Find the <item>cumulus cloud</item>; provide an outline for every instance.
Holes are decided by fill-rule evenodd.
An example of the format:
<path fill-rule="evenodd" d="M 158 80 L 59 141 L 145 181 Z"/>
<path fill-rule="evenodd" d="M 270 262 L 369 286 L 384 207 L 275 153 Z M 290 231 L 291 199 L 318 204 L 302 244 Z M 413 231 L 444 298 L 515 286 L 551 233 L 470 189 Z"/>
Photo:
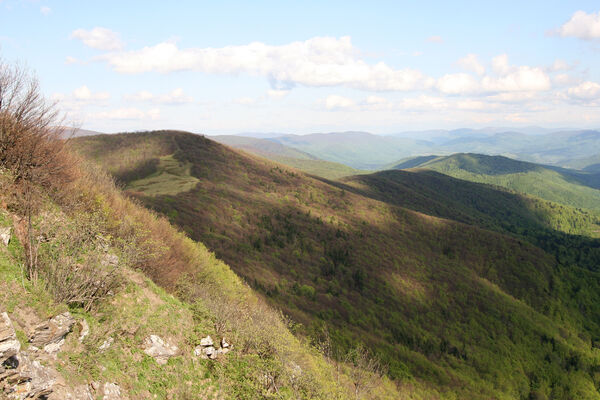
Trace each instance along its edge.
<path fill-rule="evenodd" d="M 428 38 L 427 39 L 428 42 L 437 43 L 443 43 L 444 41 L 444 40 L 441 36 L 433 35 L 435 36 L 431 36 Z"/>
<path fill-rule="evenodd" d="M 480 91 L 480 83 L 471 75 L 464 73 L 459 73 L 455 74 L 448 74 L 438 79 L 436 86 L 439 91 L 446 94 L 461 94 L 474 93 Z"/>
<path fill-rule="evenodd" d="M 382 62 L 370 64 L 359 57 L 359 52 L 352 44 L 350 37 L 316 37 L 311 39 L 278 46 L 269 45 L 259 42 L 254 42 L 246 45 L 217 48 L 196 48 L 180 49 L 175 43 L 166 42 L 136 50 L 107 53 L 97 58 L 106 62 L 116 71 L 122 73 L 135 73 L 152 72 L 167 73 L 187 70 L 215 74 L 233 74 L 246 73 L 251 75 L 267 77 L 276 89 L 289 88 L 295 85 L 301 85 L 314 87 L 343 86 L 359 89 L 378 91 L 405 91 L 430 87 L 434 82 L 417 70 L 407 68 L 403 69 L 395 69 Z"/>
<path fill-rule="evenodd" d="M 573 37 L 586 40 L 600 39 L 600 12 L 587 14 L 585 11 L 576 11 L 573 15 L 570 20 L 561 26 L 557 31 L 560 36 L 567 37 Z"/>
<path fill-rule="evenodd" d="M 269 98 L 276 99 L 280 99 L 287 96 L 289 94 L 290 90 L 273 89 L 267 91 L 267 95 Z"/>
<path fill-rule="evenodd" d="M 89 116 L 94 119 L 105 120 L 145 120 L 143 119 L 155 120 L 160 117 L 160 109 L 153 109 L 146 111 L 141 110 L 137 108 L 119 108 L 111 110 L 95 113 L 90 114 Z"/>
<path fill-rule="evenodd" d="M 595 82 L 587 81 L 582 83 L 577 86 L 569 88 L 567 92 L 568 96 L 575 99 L 580 100 L 596 100 L 600 99 L 600 84 Z"/>
<path fill-rule="evenodd" d="M 156 95 L 148 91 L 140 91 L 134 94 L 124 96 L 125 100 L 137 102 L 152 102 L 162 104 L 174 105 L 190 103 L 194 101 L 194 99 L 184 93 L 183 89 L 177 88 L 170 92 L 165 94 Z"/>
<path fill-rule="evenodd" d="M 474 72 L 478 75 L 483 75 L 485 72 L 485 68 L 479 61 L 475 54 L 469 54 L 458 61 L 458 65 L 468 71 Z"/>
<path fill-rule="evenodd" d="M 91 101 L 96 101 L 107 100 L 110 96 L 108 92 L 98 92 L 94 93 L 85 85 L 78 88 L 73 91 L 72 95 L 75 100 L 88 102 Z"/>
<path fill-rule="evenodd" d="M 352 108 L 356 105 L 355 101 L 351 99 L 342 96 L 336 95 L 329 95 L 323 102 L 326 109 L 331 110 L 347 109 Z"/>
<path fill-rule="evenodd" d="M 566 71 L 571 69 L 574 68 L 565 61 L 557 58 L 549 69 L 554 72 L 562 71 Z"/>
<path fill-rule="evenodd" d="M 87 46 L 95 49 L 108 51 L 119 50 L 123 48 L 123 44 L 118 33 L 112 31 L 106 28 L 96 27 L 90 30 L 78 29 L 71 33 L 71 38 L 80 40 Z"/>

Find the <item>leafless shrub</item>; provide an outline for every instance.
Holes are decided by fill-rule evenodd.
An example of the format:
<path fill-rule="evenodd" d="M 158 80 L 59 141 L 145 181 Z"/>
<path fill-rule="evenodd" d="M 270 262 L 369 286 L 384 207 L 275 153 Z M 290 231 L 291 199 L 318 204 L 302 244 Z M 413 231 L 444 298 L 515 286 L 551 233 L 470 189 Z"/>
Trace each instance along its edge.
<path fill-rule="evenodd" d="M 347 353 L 344 360 L 349 367 L 348 375 L 352 383 L 355 397 L 357 400 L 370 393 L 377 385 L 381 380 L 386 370 L 379 360 L 370 353 L 368 349 L 361 345 L 359 345 Z"/>

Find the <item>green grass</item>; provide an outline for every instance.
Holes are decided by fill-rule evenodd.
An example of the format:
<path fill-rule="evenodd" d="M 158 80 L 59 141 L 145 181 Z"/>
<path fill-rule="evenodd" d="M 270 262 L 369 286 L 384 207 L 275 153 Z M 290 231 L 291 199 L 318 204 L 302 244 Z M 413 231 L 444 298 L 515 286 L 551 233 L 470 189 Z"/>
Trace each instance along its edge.
<path fill-rule="evenodd" d="M 200 180 L 190 175 L 191 164 L 187 163 L 183 163 L 175 159 L 173 155 L 169 155 L 161 157 L 154 173 L 144 178 L 131 181 L 125 186 L 125 190 L 129 190 L 143 193 L 150 196 L 165 195 L 174 195 L 191 190 Z"/>

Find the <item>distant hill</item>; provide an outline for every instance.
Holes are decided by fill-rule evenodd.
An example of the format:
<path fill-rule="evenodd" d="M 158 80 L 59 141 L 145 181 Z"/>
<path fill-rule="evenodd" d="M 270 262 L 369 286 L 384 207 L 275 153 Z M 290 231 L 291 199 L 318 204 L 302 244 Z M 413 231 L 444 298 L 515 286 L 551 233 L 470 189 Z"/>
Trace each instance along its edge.
<path fill-rule="evenodd" d="M 287 135 L 270 139 L 310 154 L 320 159 L 341 163 L 359 169 L 376 169 L 383 165 L 413 154 L 428 151 L 429 144 L 419 140 L 375 135 L 364 132 L 343 132 L 339 133 L 318 133 L 306 135 Z"/>
<path fill-rule="evenodd" d="M 489 156 L 478 154 L 461 154 L 431 158 L 427 157 L 415 158 L 401 161 L 393 167 L 398 169 L 415 168 L 425 168 L 458 178 L 470 181 L 497 185 L 552 201 L 575 207 L 583 208 L 600 212 L 600 175 L 595 173 L 547 166 L 515 160 L 500 156 Z"/>
<path fill-rule="evenodd" d="M 376 170 L 384 168 L 391 163 L 407 157 L 422 156 L 434 154 L 441 155 L 449 155 L 455 153 L 476 153 L 490 155 L 500 155 L 531 162 L 573 168 L 572 160 L 589 158 L 600 154 L 600 130 L 580 130 L 552 131 L 533 127 L 524 131 L 504 130 L 499 128 L 475 129 L 438 130 L 407 132 L 385 136 L 375 135 L 365 132 L 316 133 L 305 135 L 284 135 L 274 136 L 269 140 L 294 148 L 319 159 L 340 163 L 359 169 Z"/>
<path fill-rule="evenodd" d="M 280 163 L 296 168 L 309 174 L 323 177 L 329 179 L 337 179 L 346 176 L 359 174 L 363 172 L 343 164 L 323 160 L 304 152 L 271 140 L 239 136 L 212 136 L 209 138 L 220 143 L 255 154 Z"/>
<path fill-rule="evenodd" d="M 294 325 L 297 332 L 316 344 L 333 342 L 333 351 L 363 342 L 389 367 L 387 374 L 397 382 L 398 398 L 597 398 L 599 359 L 597 344 L 600 339 L 600 241 L 568 232 L 584 234 L 595 228 L 596 217 L 581 210 L 513 193 L 501 188 L 468 182 L 430 171 L 388 171 L 346 178 L 339 182 L 318 179 L 261 158 L 234 150 L 199 135 L 166 131 L 78 138 L 72 146 L 116 175 L 137 200 L 167 216 L 194 240 L 203 242 L 270 302 L 302 325 Z M 190 186 L 172 185 L 174 175 Z"/>
<path fill-rule="evenodd" d="M 98 135 L 103 133 L 101 132 L 83 129 L 70 127 L 64 127 L 63 137 L 68 138 L 69 138 Z"/>

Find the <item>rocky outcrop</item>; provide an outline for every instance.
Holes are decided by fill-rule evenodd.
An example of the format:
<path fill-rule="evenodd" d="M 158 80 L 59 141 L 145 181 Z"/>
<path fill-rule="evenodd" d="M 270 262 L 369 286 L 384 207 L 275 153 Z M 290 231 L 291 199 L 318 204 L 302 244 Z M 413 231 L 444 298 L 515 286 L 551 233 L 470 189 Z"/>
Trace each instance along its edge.
<path fill-rule="evenodd" d="M 29 342 L 34 346 L 38 348 L 43 348 L 45 352 L 52 354 L 56 354 L 60 349 L 64 343 L 65 337 L 71 330 L 76 321 L 69 312 L 65 312 L 37 325 L 29 334 Z"/>
<path fill-rule="evenodd" d="M 11 227 L 3 227 L 1 228 L 0 229 L 0 243 L 7 247 L 10 242 L 11 238 Z"/>
<path fill-rule="evenodd" d="M 177 355 L 179 350 L 177 346 L 167 343 L 163 339 L 156 335 L 151 335 L 144 340 L 144 352 L 148 355 L 154 358 L 158 364 L 163 365 L 167 363 L 169 358 Z"/>
<path fill-rule="evenodd" d="M 0 374 L 2 373 L 3 365 L 7 360 L 17 355 L 20 350 L 21 345 L 17 338 L 16 333 L 9 318 L 7 313 L 0 314 Z"/>
<path fill-rule="evenodd" d="M 105 383 L 103 387 L 103 395 L 102 399 L 105 400 L 122 400 L 120 387 L 115 383 Z"/>
<path fill-rule="evenodd" d="M 201 339 L 200 345 L 194 349 L 194 354 L 202 358 L 207 359 L 215 360 L 221 355 L 227 354 L 231 349 L 230 344 L 223 337 L 221 340 L 221 347 L 217 349 L 214 346 L 214 342 L 210 336 Z"/>
<path fill-rule="evenodd" d="M 61 400 L 93 400 L 94 396 L 87 385 L 82 385 L 72 388 L 68 386 L 53 365 L 52 361 L 64 342 L 75 321 L 69 313 L 63 313 L 33 327 L 30 331 L 29 339 L 30 345 L 27 350 L 22 350 L 11 321 L 7 313 L 0 313 L 0 397 L 17 400 L 34 399 Z M 108 399 L 121 399 L 120 393 L 118 397 L 108 397 Z"/>

